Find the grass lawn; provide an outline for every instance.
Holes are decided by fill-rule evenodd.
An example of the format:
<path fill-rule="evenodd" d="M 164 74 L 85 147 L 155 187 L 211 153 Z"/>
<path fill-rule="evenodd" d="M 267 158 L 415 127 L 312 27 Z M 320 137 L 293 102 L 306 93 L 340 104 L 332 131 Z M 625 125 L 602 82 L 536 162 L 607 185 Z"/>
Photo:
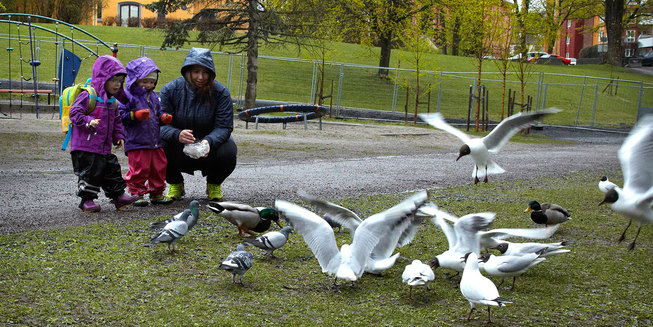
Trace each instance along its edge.
<path fill-rule="evenodd" d="M 473 314 L 471 324 L 464 321 L 470 307 L 457 287 L 458 278 L 448 279 L 448 271 L 438 269 L 431 290 L 415 288 L 412 301 L 408 299 L 408 287 L 401 283 L 401 273 L 409 261 L 401 259 L 381 276 L 365 275 L 352 286 L 348 284 L 333 285 L 332 279 L 321 273 L 319 265 L 300 235 L 292 234 L 288 245 L 276 253 L 279 258 L 266 261 L 263 253 L 254 248 L 255 264 L 244 277 L 244 286 L 231 284 L 231 275 L 217 269 L 218 263 L 242 241 L 235 228 L 221 218 L 202 210 L 203 217 L 189 236 L 178 242 L 178 254 L 168 254 L 165 244 L 149 248 L 142 246 L 149 238 L 148 224 L 164 217 L 124 224 L 109 223 L 0 236 L 0 257 L 3 261 L 0 271 L 0 323 L 10 325 L 209 325 L 232 326 L 270 325 L 300 326 L 319 325 L 376 325 L 401 326 L 438 325 L 449 326 L 484 325 L 487 315 L 484 307 Z M 509 291 L 509 279 L 500 289 L 500 295 L 516 302 L 492 311 L 493 322 L 500 326 L 646 326 L 653 322 L 653 304 L 650 300 L 653 235 L 648 225 L 643 229 L 634 252 L 615 242 L 628 221 L 605 206 L 596 206 L 603 197 L 596 185 L 597 177 L 580 172 L 526 183 L 517 181 L 431 190 L 430 200 L 458 216 L 473 212 L 490 211 L 498 213 L 493 227 L 536 227 L 523 211 L 529 199 L 557 203 L 571 210 L 573 219 L 561 226 L 551 241 L 568 241 L 571 252 L 549 258 L 517 279 L 515 290 Z M 411 244 L 399 249 L 403 257 L 426 261 L 445 250 L 447 243 L 443 233 L 428 220 Z M 338 202 L 364 217 L 386 209 L 404 198 L 404 194 L 364 196 Z M 345 231 L 335 234 L 339 244 L 351 241 Z M 635 230 L 631 227 L 626 241 L 631 241 Z M 622 182 L 617 175 L 611 176 L 618 185 Z"/>

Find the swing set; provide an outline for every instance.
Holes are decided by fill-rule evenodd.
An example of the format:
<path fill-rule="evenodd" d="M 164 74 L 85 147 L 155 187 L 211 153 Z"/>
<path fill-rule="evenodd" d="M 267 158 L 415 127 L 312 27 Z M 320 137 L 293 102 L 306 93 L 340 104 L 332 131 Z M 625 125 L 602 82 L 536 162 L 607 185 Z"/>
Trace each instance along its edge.
<path fill-rule="evenodd" d="M 117 57 L 117 43 L 112 47 L 95 36 L 71 24 L 45 16 L 17 13 L 0 13 L 0 23 L 7 23 L 8 29 L 8 45 L 6 49 L 8 56 L 7 64 L 8 80 L 9 87 L 0 88 L 0 93 L 9 94 L 9 116 L 11 116 L 13 103 L 13 94 L 31 94 L 34 98 L 35 116 L 39 118 L 38 105 L 39 95 L 48 95 L 48 105 L 53 92 L 52 88 L 39 89 L 39 70 L 41 63 L 41 40 L 36 39 L 36 31 L 41 30 L 54 35 L 54 44 L 55 48 L 54 67 L 58 67 L 56 77 L 51 78 L 55 85 L 54 89 L 60 94 L 65 88 L 74 84 L 78 72 L 83 61 L 93 56 L 97 57 L 101 45 L 106 47 Z M 16 26 L 18 57 L 20 64 L 20 77 L 18 82 L 12 80 L 12 52 L 16 49 L 12 47 L 12 25 Z M 75 31 L 80 32 L 96 40 L 96 52 L 74 38 Z M 55 31 L 31 23 L 32 18 L 37 18 L 42 20 L 51 21 L 55 24 Z M 75 45 L 87 51 L 90 54 L 82 59 L 75 54 Z M 60 24 L 70 28 L 70 36 L 58 32 Z M 29 39 L 25 41 L 20 30 L 21 26 L 27 26 Z M 31 77 L 26 77 L 23 68 L 24 64 L 29 64 L 31 68 Z M 29 46 L 30 50 L 29 57 L 25 57 L 22 50 L 23 46 Z M 22 117 L 23 97 L 20 95 L 20 117 Z M 26 89 L 23 84 L 32 80 L 32 88 Z M 12 17 L 27 18 L 27 22 L 12 19 Z M 0 114 L 6 116 L 8 115 L 0 110 Z M 66 49 L 69 43 L 70 50 Z"/>

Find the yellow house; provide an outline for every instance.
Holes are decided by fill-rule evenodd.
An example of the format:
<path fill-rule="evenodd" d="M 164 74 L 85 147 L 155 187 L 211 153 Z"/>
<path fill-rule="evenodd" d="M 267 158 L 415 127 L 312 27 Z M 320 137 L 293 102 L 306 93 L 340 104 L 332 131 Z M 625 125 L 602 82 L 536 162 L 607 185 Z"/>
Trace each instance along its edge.
<path fill-rule="evenodd" d="M 89 19 L 81 22 L 81 24 L 88 25 L 102 25 L 110 22 L 115 21 L 115 25 L 128 26 L 129 20 L 132 19 L 132 22 L 138 22 L 138 26 L 142 25 L 143 19 L 152 18 L 156 18 L 157 14 L 145 8 L 144 5 L 149 4 L 157 0 L 142 0 L 136 1 L 114 0 L 106 0 L 94 10 L 91 17 L 95 17 L 95 19 Z M 158 18 L 175 19 L 184 19 L 191 18 L 200 11 L 203 7 L 193 6 L 191 5 L 187 8 L 182 8 L 163 17 Z"/>

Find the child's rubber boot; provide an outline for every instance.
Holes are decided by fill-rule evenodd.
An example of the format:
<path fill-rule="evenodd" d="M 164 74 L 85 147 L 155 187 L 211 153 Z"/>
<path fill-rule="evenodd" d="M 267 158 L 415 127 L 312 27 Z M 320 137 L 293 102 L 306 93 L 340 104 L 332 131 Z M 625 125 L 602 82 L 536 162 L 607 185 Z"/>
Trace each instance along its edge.
<path fill-rule="evenodd" d="M 185 193 L 184 187 L 184 183 L 176 183 L 174 184 L 169 184 L 169 188 L 167 193 L 167 197 L 173 200 L 178 200 L 182 198 Z"/>
<path fill-rule="evenodd" d="M 211 201 L 218 201 L 222 199 L 223 195 L 221 189 L 221 185 L 217 184 L 215 184 L 207 183 L 206 193 Z"/>
<path fill-rule="evenodd" d="M 158 194 L 160 195 L 150 195 L 150 202 L 153 204 L 167 204 L 172 203 L 173 200 L 167 196 L 162 194 Z"/>
<path fill-rule="evenodd" d="M 81 211 L 86 212 L 99 212 L 101 209 L 100 205 L 93 202 L 95 201 L 92 200 L 84 200 L 80 206 Z"/>
<path fill-rule="evenodd" d="M 126 194 L 128 193 L 124 193 L 119 196 L 115 197 L 112 202 L 113 202 L 117 210 L 121 210 L 137 201 L 140 198 L 137 196 L 133 196 Z"/>

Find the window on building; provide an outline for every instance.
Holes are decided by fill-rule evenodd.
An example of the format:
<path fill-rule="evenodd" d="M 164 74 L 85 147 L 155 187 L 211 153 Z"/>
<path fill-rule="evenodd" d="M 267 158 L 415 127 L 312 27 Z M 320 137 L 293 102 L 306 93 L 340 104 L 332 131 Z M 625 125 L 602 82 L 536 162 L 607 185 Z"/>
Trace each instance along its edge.
<path fill-rule="evenodd" d="M 118 4 L 118 13 L 119 25 L 121 26 L 140 27 L 140 4 L 132 2 L 123 2 Z"/>
<path fill-rule="evenodd" d="M 567 28 L 570 28 L 571 26 L 571 21 L 569 20 L 567 20 Z"/>
<path fill-rule="evenodd" d="M 601 43 L 607 42 L 607 37 L 606 39 L 605 31 L 600 31 L 598 37 L 599 37 L 598 42 Z"/>
<path fill-rule="evenodd" d="M 570 38 L 568 35 L 566 38 L 566 44 L 569 45 L 570 43 Z"/>
<path fill-rule="evenodd" d="M 626 33 L 626 42 L 631 43 L 635 42 L 635 30 L 627 30 Z"/>
<path fill-rule="evenodd" d="M 569 52 L 566 52 L 565 54 L 565 58 L 569 58 L 570 56 L 569 57 Z"/>
<path fill-rule="evenodd" d="M 632 51 L 631 53 L 631 49 L 625 49 L 625 57 L 631 57 Z"/>
<path fill-rule="evenodd" d="M 98 23 L 101 23 L 102 21 L 102 4 L 100 3 L 98 3 L 96 10 L 96 19 Z"/>

